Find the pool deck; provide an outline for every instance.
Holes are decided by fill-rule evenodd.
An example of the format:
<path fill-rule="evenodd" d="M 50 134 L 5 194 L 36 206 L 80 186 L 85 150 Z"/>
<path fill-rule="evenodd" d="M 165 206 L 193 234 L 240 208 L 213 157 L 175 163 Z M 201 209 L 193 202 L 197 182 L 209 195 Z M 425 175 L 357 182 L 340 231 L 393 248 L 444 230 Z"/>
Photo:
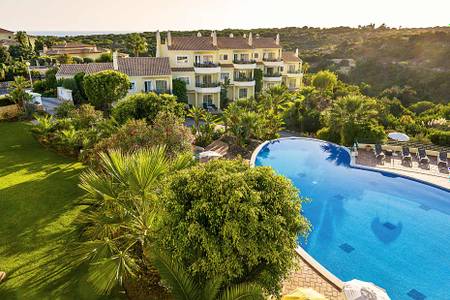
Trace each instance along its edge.
<path fill-rule="evenodd" d="M 411 166 L 406 166 L 402 164 L 401 158 L 397 155 L 385 158 L 384 162 L 377 160 L 371 150 L 360 149 L 359 148 L 355 166 L 368 167 L 390 172 L 422 181 L 441 187 L 445 188 L 450 190 L 450 179 L 448 170 L 439 170 L 436 163 L 436 157 L 430 156 L 430 163 L 428 168 L 419 165 L 417 158 L 413 155 L 412 164 Z"/>
<path fill-rule="evenodd" d="M 299 288 L 311 288 L 320 293 L 328 299 L 333 300 L 345 300 L 346 298 L 343 292 L 343 282 L 327 270 L 301 248 L 297 248 L 296 251 L 295 266 L 283 283 L 282 294 L 285 295 L 290 293 Z"/>

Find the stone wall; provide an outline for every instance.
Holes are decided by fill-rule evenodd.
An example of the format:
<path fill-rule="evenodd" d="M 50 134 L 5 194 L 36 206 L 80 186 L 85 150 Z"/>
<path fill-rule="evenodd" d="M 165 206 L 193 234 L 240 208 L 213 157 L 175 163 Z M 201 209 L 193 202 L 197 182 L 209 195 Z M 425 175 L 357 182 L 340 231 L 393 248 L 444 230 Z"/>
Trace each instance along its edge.
<path fill-rule="evenodd" d="M 327 299 L 334 300 L 346 300 L 345 296 L 342 290 L 341 284 L 336 284 L 332 282 L 337 280 L 330 280 L 325 272 L 316 266 L 317 262 L 311 262 L 310 257 L 306 257 L 297 251 L 296 263 L 296 267 L 292 270 L 283 284 L 282 294 L 284 295 L 288 294 L 298 288 L 311 288 L 324 295 Z"/>

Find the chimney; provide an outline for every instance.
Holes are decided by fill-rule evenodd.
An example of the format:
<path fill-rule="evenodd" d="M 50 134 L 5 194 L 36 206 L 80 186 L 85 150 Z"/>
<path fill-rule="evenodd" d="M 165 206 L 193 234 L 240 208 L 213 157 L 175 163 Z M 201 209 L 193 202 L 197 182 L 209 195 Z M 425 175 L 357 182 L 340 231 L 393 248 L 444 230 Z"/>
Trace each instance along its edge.
<path fill-rule="evenodd" d="M 278 33 L 276 36 L 276 40 L 275 41 L 277 45 L 280 45 L 280 36 Z"/>
<path fill-rule="evenodd" d="M 112 55 L 113 65 L 113 69 L 117 71 L 119 69 L 118 66 L 118 52 L 116 51 L 114 51 Z"/>
<path fill-rule="evenodd" d="M 299 57 L 299 50 L 297 47 L 295 51 L 295 56 L 298 57 Z"/>
<path fill-rule="evenodd" d="M 156 55 L 154 56 L 159 57 L 160 57 L 160 52 L 161 40 L 161 36 L 159 30 L 157 30 L 156 33 Z"/>
<path fill-rule="evenodd" d="M 251 46 L 252 46 L 253 42 L 252 32 L 249 33 L 248 41 L 248 45 Z"/>
<path fill-rule="evenodd" d="M 211 35 L 212 36 L 212 40 L 213 46 L 217 46 L 217 35 L 216 31 L 213 31 Z"/>
<path fill-rule="evenodd" d="M 167 44 L 168 46 L 172 46 L 172 39 L 170 31 L 168 31 L 167 34 Z"/>
<path fill-rule="evenodd" d="M 197 35 L 197 37 L 202 37 L 202 36 L 201 32 L 198 32 Z"/>
<path fill-rule="evenodd" d="M 229 36 L 230 38 L 234 38 L 234 34 L 232 33 L 230 33 Z"/>

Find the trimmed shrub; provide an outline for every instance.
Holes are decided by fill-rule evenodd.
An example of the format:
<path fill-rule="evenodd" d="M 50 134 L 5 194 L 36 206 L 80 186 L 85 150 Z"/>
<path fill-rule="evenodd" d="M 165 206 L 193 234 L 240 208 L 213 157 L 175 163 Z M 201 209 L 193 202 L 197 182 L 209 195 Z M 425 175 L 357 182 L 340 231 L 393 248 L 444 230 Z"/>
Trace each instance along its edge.
<path fill-rule="evenodd" d="M 433 130 L 429 135 L 429 140 L 430 138 L 431 142 L 437 145 L 446 146 L 450 146 L 450 131 Z"/>

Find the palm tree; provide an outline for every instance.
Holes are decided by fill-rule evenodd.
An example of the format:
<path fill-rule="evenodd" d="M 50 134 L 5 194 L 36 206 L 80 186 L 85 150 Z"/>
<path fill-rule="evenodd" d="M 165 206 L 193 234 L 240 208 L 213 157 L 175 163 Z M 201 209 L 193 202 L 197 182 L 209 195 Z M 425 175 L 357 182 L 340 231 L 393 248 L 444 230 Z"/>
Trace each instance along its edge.
<path fill-rule="evenodd" d="M 262 106 L 266 109 L 271 109 L 277 114 L 285 109 L 286 105 L 290 98 L 290 95 L 286 86 L 280 85 L 276 85 L 269 88 L 264 91 L 261 98 Z"/>
<path fill-rule="evenodd" d="M 377 116 L 376 103 L 373 99 L 359 95 L 349 95 L 336 100 L 330 110 L 329 122 L 340 135 L 341 143 L 345 145 L 351 145 L 354 141 L 354 132 L 360 127 L 372 121 Z"/>
<path fill-rule="evenodd" d="M 31 100 L 31 95 L 26 92 L 26 88 L 29 86 L 29 82 L 23 77 L 22 76 L 18 76 L 14 78 L 14 82 L 11 85 L 12 88 L 10 92 L 10 95 L 12 99 L 16 104 L 19 108 L 19 109 L 24 107 L 25 103 Z"/>
<path fill-rule="evenodd" d="M 194 122 L 194 126 L 195 134 L 198 134 L 200 125 L 200 121 L 204 118 L 206 111 L 202 108 L 198 107 L 194 107 L 190 109 L 187 115 L 192 118 Z"/>
<path fill-rule="evenodd" d="M 219 278 L 210 279 L 203 283 L 195 282 L 188 274 L 181 263 L 175 261 L 165 254 L 153 248 L 149 257 L 152 263 L 158 270 L 162 280 L 169 289 L 172 295 L 175 300 L 258 300 L 263 299 L 263 293 L 261 287 L 255 284 L 249 283 L 243 283 L 228 287 L 223 287 L 223 280 Z"/>
<path fill-rule="evenodd" d="M 83 229 L 83 242 L 77 244 L 72 251 L 72 261 L 79 265 L 89 264 L 89 279 L 101 293 L 109 293 L 117 284 L 122 285 L 125 278 L 137 275 L 142 269 L 141 261 L 144 247 L 152 241 L 152 234 L 156 217 L 155 206 L 155 201 L 161 192 L 161 180 L 166 174 L 186 167 L 192 164 L 192 158 L 187 155 L 179 156 L 172 160 L 167 159 L 164 147 L 157 147 L 150 149 L 143 149 L 131 154 L 126 154 L 121 151 L 115 150 L 100 154 L 100 164 L 101 172 L 92 169 L 82 173 L 80 186 L 85 192 L 84 203 L 90 206 L 79 218 L 79 222 Z"/>

